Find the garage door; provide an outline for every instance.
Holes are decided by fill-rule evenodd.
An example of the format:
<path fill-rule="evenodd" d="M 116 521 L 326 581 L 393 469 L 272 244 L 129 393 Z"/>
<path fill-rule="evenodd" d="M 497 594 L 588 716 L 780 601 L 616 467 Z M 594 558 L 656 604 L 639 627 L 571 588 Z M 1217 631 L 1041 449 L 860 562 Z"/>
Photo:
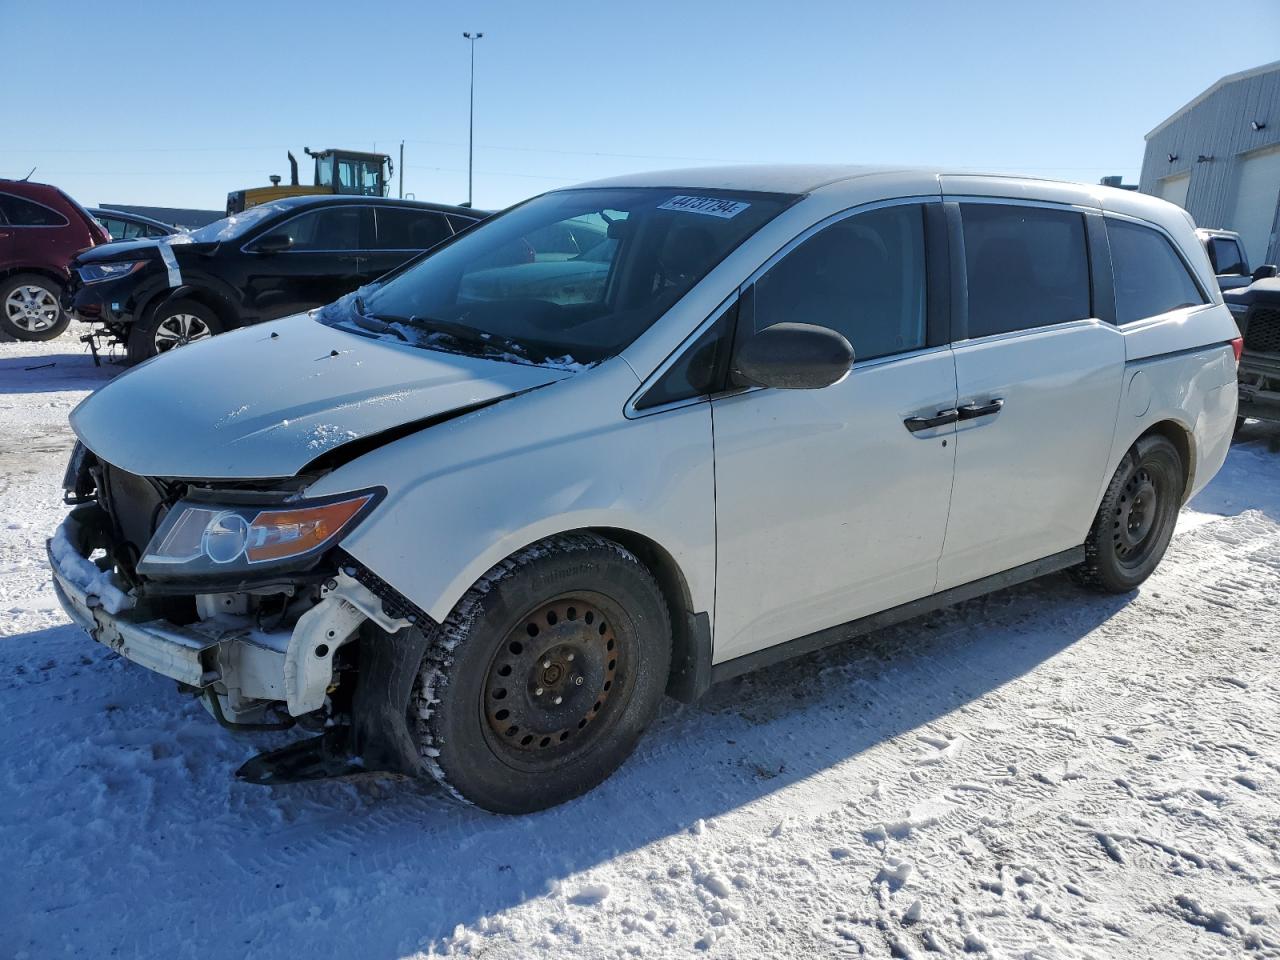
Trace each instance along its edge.
<path fill-rule="evenodd" d="M 1190 178 L 1190 174 L 1186 173 L 1166 178 L 1159 182 L 1159 197 L 1185 208 Z"/>
<path fill-rule="evenodd" d="M 1243 158 L 1240 163 L 1234 212 L 1231 227 L 1240 232 L 1250 264 L 1255 266 L 1264 262 L 1280 196 L 1280 146 Z"/>

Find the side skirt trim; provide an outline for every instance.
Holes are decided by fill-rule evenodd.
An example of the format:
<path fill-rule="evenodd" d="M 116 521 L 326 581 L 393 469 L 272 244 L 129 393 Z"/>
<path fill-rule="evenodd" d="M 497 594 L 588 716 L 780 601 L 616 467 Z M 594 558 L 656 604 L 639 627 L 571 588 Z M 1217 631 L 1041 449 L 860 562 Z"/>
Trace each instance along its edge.
<path fill-rule="evenodd" d="M 711 682 L 716 683 L 734 678 L 763 667 L 813 652 L 833 644 L 885 628 L 933 611 L 1071 567 L 1085 560 L 1085 547 L 1081 545 L 1065 551 L 883 611 L 713 665 L 711 669 Z"/>

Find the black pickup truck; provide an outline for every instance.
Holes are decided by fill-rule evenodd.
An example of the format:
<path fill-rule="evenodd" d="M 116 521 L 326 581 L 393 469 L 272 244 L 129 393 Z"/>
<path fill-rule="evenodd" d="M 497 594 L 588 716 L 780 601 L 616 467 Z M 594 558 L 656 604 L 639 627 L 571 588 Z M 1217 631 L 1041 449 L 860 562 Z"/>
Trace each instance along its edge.
<path fill-rule="evenodd" d="M 1238 370 L 1239 394 L 1239 416 L 1280 422 L 1280 278 L 1271 277 L 1256 280 L 1249 286 L 1223 292 L 1224 299 L 1234 316 L 1243 336 L 1243 351 Z"/>

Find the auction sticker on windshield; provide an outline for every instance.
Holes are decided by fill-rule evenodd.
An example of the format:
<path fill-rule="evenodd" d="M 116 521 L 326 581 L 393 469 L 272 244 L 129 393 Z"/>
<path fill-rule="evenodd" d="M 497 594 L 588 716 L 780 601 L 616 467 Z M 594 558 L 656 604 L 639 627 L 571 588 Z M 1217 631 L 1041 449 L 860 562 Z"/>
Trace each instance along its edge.
<path fill-rule="evenodd" d="M 711 197 L 676 196 L 660 205 L 657 209 L 687 212 L 713 216 L 726 219 L 731 218 L 749 208 L 750 203 Z"/>

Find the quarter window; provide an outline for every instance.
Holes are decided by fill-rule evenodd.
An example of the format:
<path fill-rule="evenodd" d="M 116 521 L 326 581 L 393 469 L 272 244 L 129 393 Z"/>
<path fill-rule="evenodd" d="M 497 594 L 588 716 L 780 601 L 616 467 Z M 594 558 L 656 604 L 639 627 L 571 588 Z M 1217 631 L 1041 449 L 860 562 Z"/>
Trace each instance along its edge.
<path fill-rule="evenodd" d="M 1127 221 L 1107 218 L 1107 229 L 1113 266 L 1117 319 L 1120 324 L 1158 315 L 1178 308 L 1202 304 L 1206 301 L 1185 263 L 1165 236 L 1156 230 Z"/>
<path fill-rule="evenodd" d="M 1090 279 L 1083 215 L 1077 212 L 1006 204 L 967 203 L 960 205 L 968 287 L 968 337 L 975 338 L 1041 327 L 1090 317 Z"/>
<path fill-rule="evenodd" d="M 923 208 L 918 203 L 883 208 L 843 219 L 802 242 L 755 283 L 754 325 L 756 331 L 787 321 L 821 325 L 840 332 L 852 343 L 857 360 L 864 360 L 922 348 L 926 342 L 926 276 Z"/>
<path fill-rule="evenodd" d="M 635 404 L 637 411 L 683 400 L 706 396 L 719 390 L 724 382 L 732 331 L 737 319 L 737 304 L 734 304 L 697 338 Z"/>
<path fill-rule="evenodd" d="M 452 231 L 443 214 L 410 208 L 376 207 L 375 211 L 377 234 L 377 248 L 384 250 L 425 250 L 452 236 Z"/>
<path fill-rule="evenodd" d="M 451 226 L 455 233 L 460 233 L 465 230 L 474 225 L 478 220 L 474 219 L 450 214 L 447 218 Z"/>
<path fill-rule="evenodd" d="M 56 211 L 43 205 L 10 194 L 0 193 L 0 214 L 11 226 L 67 226 L 68 220 Z"/>

